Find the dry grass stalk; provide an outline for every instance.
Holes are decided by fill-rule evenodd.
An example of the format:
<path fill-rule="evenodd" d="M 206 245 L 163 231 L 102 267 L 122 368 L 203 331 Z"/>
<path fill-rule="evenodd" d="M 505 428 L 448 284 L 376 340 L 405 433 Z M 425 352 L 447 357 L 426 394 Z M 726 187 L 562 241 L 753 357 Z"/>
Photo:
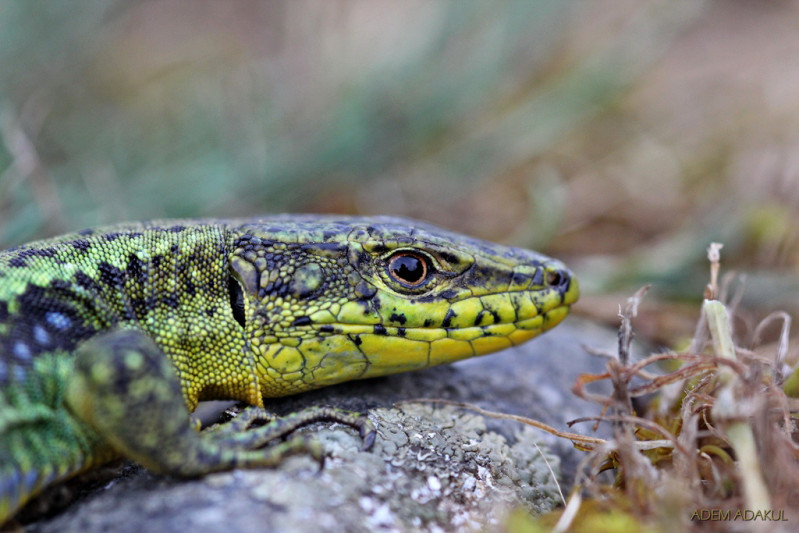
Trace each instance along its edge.
<path fill-rule="evenodd" d="M 695 335 L 686 353 L 657 353 L 636 362 L 631 356 L 632 320 L 648 287 L 640 289 L 620 312 L 618 354 L 590 349 L 592 353 L 608 359 L 605 373 L 581 375 L 572 389 L 575 395 L 603 406 L 602 415 L 570 421 L 569 425 L 587 421 L 612 423 L 615 435 L 607 440 L 564 432 L 525 417 L 489 412 L 471 405 L 457 404 L 486 415 L 516 420 L 571 440 L 577 448 L 586 451 L 574 487 L 564 510 L 559 515 L 554 531 L 564 531 L 590 524 L 598 512 L 619 518 L 619 527 L 632 519 L 638 525 L 659 530 L 687 530 L 724 531 L 742 524 L 728 521 L 699 521 L 692 518 L 694 511 L 702 509 L 725 511 L 772 511 L 774 517 L 780 510 L 787 522 L 752 521 L 742 527 L 769 530 L 799 521 L 799 400 L 787 393 L 789 379 L 799 379 L 799 369 L 791 369 L 785 362 L 789 339 L 790 315 L 775 311 L 754 328 L 750 348 L 759 345 L 764 328 L 775 321 L 782 321 L 780 338 L 773 357 L 756 356 L 751 350 L 741 348 L 730 326 L 730 309 L 717 298 L 726 298 L 731 279 L 726 275 L 719 286 L 721 244 L 709 247 L 710 278 Z M 608 395 L 587 391 L 589 385 L 609 379 L 614 390 Z M 681 366 L 665 374 L 647 371 L 646 367 L 665 361 Z M 635 413 L 633 399 L 648 395 L 655 397 L 640 413 Z M 611 486 L 598 475 L 609 468 L 616 471 L 615 481 Z M 741 289 L 731 296 L 736 307 L 740 301 Z M 680 395 L 664 392 L 680 386 Z M 645 383 L 632 383 L 633 378 L 644 379 Z"/>

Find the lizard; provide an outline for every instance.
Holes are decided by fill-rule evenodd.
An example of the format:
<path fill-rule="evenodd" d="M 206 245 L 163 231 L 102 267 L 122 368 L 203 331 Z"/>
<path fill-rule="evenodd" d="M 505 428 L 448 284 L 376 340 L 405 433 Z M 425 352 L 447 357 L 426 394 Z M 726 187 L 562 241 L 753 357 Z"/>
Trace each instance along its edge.
<path fill-rule="evenodd" d="M 264 399 L 284 396 L 346 381 L 415 370 L 484 354 L 522 343 L 562 322 L 580 293 L 576 279 L 561 262 L 532 251 L 494 244 L 404 218 L 319 215 L 278 215 L 263 218 L 163 220 L 103 227 L 30 243 L 0 252 L 0 525 L 15 515 L 24 504 L 47 487 L 118 457 L 129 458 L 158 473 L 188 477 L 236 468 L 277 465 L 288 454 L 306 452 L 318 458 L 324 453 L 312 439 L 291 434 L 300 426 L 323 419 L 341 422 L 360 430 L 365 449 L 375 440 L 375 428 L 366 416 L 320 406 L 275 419 L 264 408 Z M 238 400 L 251 406 L 227 424 L 199 432 L 190 415 L 201 400 Z"/>

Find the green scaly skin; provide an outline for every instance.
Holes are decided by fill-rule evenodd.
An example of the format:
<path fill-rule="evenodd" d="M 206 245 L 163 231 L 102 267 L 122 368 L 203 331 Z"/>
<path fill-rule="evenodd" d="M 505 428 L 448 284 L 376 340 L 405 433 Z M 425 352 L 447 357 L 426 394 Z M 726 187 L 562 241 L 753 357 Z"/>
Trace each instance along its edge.
<path fill-rule="evenodd" d="M 491 352 L 523 342 L 560 323 L 578 296 L 577 284 L 562 264 L 534 252 L 495 245 L 411 221 L 391 218 L 320 217 L 307 215 L 245 220 L 170 220 L 107 227 L 39 241 L 0 253 L 0 524 L 45 487 L 116 457 L 127 456 L 158 472 L 189 477 L 232 468 L 277 465 L 286 454 L 304 452 L 320 457 L 322 452 L 315 443 L 296 436 L 259 450 L 269 441 L 289 434 L 299 426 L 320 419 L 341 421 L 360 430 L 367 447 L 374 439 L 374 429 L 365 417 L 328 408 L 313 408 L 274 421 L 263 410 L 263 400 L 347 381 L 419 369 Z M 188 417 L 200 400 L 237 399 L 256 407 L 221 428 L 198 433 Z M 399 258 L 413 258 L 416 271 L 397 277 Z M 247 429 L 253 420 L 270 421 L 261 427 Z"/>

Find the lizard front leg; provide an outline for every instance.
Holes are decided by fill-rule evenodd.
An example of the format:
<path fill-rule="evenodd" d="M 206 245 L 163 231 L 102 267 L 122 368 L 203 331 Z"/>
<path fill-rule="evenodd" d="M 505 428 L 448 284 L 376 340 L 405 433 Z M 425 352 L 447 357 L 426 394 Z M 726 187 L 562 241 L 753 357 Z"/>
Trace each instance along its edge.
<path fill-rule="evenodd" d="M 295 436 L 264 449 L 255 449 L 290 433 L 300 426 L 319 420 L 334 420 L 356 427 L 364 437 L 366 445 L 374 441 L 374 428 L 365 418 L 334 409 L 314 408 L 290 415 L 282 419 L 274 419 L 261 410 L 245 410 L 245 416 L 229 429 L 198 433 L 193 426 L 181 392 L 180 383 L 169 360 L 154 342 L 143 331 L 122 329 L 99 335 L 80 346 L 76 353 L 74 371 L 67 385 L 66 400 L 68 408 L 79 418 L 95 429 L 117 451 L 156 472 L 180 476 L 193 476 L 240 467 L 273 466 L 278 464 L 288 455 L 307 452 L 319 460 L 324 452 L 319 444 L 303 436 Z M 258 420 L 267 421 L 266 425 L 241 432 Z"/>

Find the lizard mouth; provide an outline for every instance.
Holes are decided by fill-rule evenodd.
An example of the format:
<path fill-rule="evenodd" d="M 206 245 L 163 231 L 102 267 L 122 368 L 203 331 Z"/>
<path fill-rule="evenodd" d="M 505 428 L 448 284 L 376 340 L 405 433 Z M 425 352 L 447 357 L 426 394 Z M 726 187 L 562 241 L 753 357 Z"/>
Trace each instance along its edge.
<path fill-rule="evenodd" d="M 466 343 L 471 347 L 469 356 L 481 355 L 520 344 L 554 327 L 564 320 L 570 309 L 570 302 L 552 306 L 532 316 L 527 316 L 523 319 L 477 326 L 448 328 L 443 326 L 409 327 L 341 323 L 327 324 L 321 332 L 322 336 L 345 336 L 358 343 L 367 338 L 376 340 L 382 339 L 385 349 L 389 350 L 398 341 L 426 343 L 441 345 L 456 343 L 463 348 Z"/>
<path fill-rule="evenodd" d="M 504 299 L 491 302 L 502 302 L 493 312 L 475 311 L 476 306 L 469 306 L 470 314 L 458 324 L 449 324 L 446 318 L 443 323 L 427 326 L 407 326 L 375 324 L 358 324 L 338 322 L 301 327 L 307 331 L 311 331 L 323 338 L 337 336 L 346 337 L 360 346 L 360 342 L 368 339 L 375 352 L 396 350 L 399 346 L 414 343 L 426 343 L 432 345 L 457 347 L 456 352 L 469 351 L 468 356 L 482 355 L 522 343 L 558 325 L 568 315 L 571 305 L 579 298 L 579 289 L 575 280 L 571 280 L 570 284 L 561 291 L 551 292 L 537 300 L 534 296 L 538 291 L 514 291 L 493 295 Z M 494 323 L 481 324 L 480 314 L 490 318 Z M 524 294 L 531 297 L 513 300 L 512 294 Z M 479 301 L 480 297 L 473 297 L 468 300 Z M 466 303 L 461 299 L 460 304 Z"/>

